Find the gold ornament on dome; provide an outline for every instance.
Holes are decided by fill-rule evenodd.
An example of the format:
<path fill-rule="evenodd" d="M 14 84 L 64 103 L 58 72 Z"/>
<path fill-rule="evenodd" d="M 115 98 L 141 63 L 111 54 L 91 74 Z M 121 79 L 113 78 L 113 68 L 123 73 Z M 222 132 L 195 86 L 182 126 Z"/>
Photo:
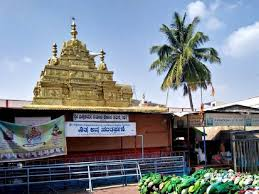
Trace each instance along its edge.
<path fill-rule="evenodd" d="M 108 70 L 107 66 L 104 60 L 105 53 L 102 48 L 100 55 L 100 63 L 97 69 L 94 58 L 98 55 L 91 55 L 86 47 L 87 46 L 77 39 L 77 32 L 75 20 L 73 19 L 71 27 L 71 40 L 64 42 L 59 58 L 56 42 L 52 45 L 52 55 L 44 69 L 41 73 L 40 79 L 37 83 L 34 89 L 34 96 L 32 105 L 52 105 L 75 106 L 98 106 L 121 107 L 126 107 L 130 106 L 132 97 L 132 88 L 127 85 L 118 85 L 113 79 L 113 72 Z"/>

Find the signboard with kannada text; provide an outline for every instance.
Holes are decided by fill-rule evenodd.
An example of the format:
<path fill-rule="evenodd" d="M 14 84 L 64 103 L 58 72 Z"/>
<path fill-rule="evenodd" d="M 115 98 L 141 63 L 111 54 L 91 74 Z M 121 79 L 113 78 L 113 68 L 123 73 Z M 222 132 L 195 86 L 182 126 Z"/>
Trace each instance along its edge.
<path fill-rule="evenodd" d="M 259 126 L 259 114 L 238 114 L 220 113 L 206 113 L 205 116 L 206 126 Z"/>
<path fill-rule="evenodd" d="M 65 125 L 66 137 L 110 137 L 131 136 L 135 136 L 136 134 L 136 123 L 134 122 L 109 123 L 91 122 L 66 122 Z"/>
<path fill-rule="evenodd" d="M 120 122 L 128 122 L 129 120 L 129 118 L 127 114 L 108 114 L 86 113 L 74 113 L 73 116 L 73 121 L 97 121 Z"/>

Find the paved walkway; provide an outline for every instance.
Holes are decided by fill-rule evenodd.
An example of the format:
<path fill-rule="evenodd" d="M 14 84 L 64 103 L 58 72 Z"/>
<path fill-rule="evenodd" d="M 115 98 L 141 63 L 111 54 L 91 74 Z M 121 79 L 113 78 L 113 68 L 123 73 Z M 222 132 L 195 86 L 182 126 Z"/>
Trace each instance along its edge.
<path fill-rule="evenodd" d="M 132 186 L 121 187 L 109 188 L 99 189 L 94 191 L 93 194 L 139 194 L 138 190 L 136 185 L 134 185 Z"/>
<path fill-rule="evenodd" d="M 86 191 L 83 189 L 72 189 L 61 191 L 56 192 L 56 193 L 61 194 L 139 194 L 137 187 L 137 185 L 129 185 L 125 187 L 121 186 L 118 185 L 118 186 L 105 187 L 101 188 L 95 188 L 93 192 Z M 32 194 L 41 194 L 41 192 L 32 192 Z"/>

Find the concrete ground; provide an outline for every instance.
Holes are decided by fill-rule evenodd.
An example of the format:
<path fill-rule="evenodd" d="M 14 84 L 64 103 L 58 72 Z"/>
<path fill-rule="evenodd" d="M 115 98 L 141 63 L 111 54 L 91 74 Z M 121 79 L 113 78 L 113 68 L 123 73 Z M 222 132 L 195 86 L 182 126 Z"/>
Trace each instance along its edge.
<path fill-rule="evenodd" d="M 123 187 L 124 186 L 119 187 L 115 187 L 103 188 L 94 190 L 93 194 L 139 194 L 138 190 L 136 185 L 131 185 L 127 186 Z"/>
<path fill-rule="evenodd" d="M 62 190 L 50 192 L 47 193 L 53 194 L 51 193 L 60 194 L 139 194 L 139 192 L 137 188 L 137 184 L 133 184 L 135 185 L 131 185 L 125 186 L 120 185 L 105 187 L 99 187 L 95 188 L 93 192 L 87 191 L 84 189 L 83 188 L 79 189 L 73 189 L 73 188 L 66 190 Z M 47 192 L 30 192 L 33 194 L 44 194 Z M 13 192 L 10 192 L 10 194 L 13 194 Z M 8 191 L 7 194 L 9 194 Z"/>

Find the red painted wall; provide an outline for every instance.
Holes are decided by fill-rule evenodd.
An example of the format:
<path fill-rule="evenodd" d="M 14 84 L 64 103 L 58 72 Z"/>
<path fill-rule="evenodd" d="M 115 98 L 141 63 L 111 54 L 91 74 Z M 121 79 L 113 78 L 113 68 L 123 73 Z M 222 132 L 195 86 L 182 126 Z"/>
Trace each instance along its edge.
<path fill-rule="evenodd" d="M 169 117 L 168 115 L 160 114 L 152 114 L 134 113 L 130 113 L 129 118 L 130 122 L 136 122 L 137 135 L 144 135 L 144 148 L 152 148 L 165 147 L 170 149 L 171 145 L 171 133 Z M 79 137 L 77 138 L 67 138 L 67 144 L 68 152 L 77 152 L 107 150 L 115 150 L 130 149 L 141 148 L 141 137 L 104 137 L 106 138 L 100 137 Z"/>
<path fill-rule="evenodd" d="M 129 122 L 136 122 L 137 134 L 140 135 L 144 135 L 144 147 L 152 149 L 153 148 L 170 150 L 171 146 L 171 139 L 172 135 L 171 126 L 171 119 L 170 115 L 166 114 L 158 114 L 136 113 L 129 113 Z M 113 150 L 121 151 L 129 149 L 135 150 L 137 148 L 141 148 L 141 137 L 95 137 L 79 137 L 75 138 L 67 138 L 67 143 L 68 153 L 85 152 L 103 151 L 108 150 L 112 151 Z M 62 115 L 65 115 L 66 121 L 72 121 L 74 111 L 68 111 L 62 110 L 58 111 L 54 111 L 16 109 L 0 109 L 0 119 L 9 122 L 14 122 L 14 117 L 19 116 L 26 117 L 30 117 L 51 116 L 52 119 L 56 118 Z"/>

